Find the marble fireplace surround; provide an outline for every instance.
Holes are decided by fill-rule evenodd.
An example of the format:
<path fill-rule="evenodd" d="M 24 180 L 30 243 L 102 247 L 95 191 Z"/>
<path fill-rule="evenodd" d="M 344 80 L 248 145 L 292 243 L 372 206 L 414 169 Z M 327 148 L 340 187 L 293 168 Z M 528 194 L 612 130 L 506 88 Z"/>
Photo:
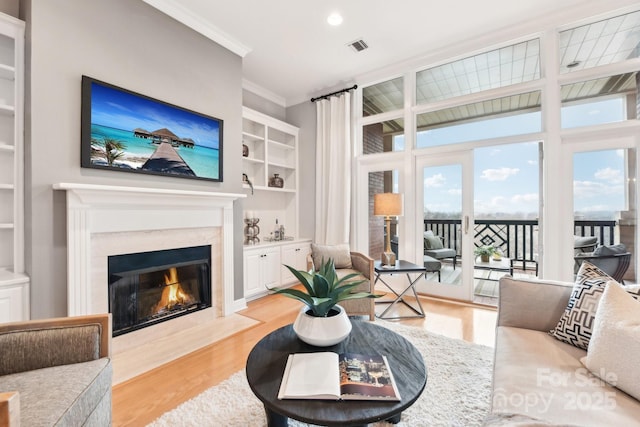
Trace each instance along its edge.
<path fill-rule="evenodd" d="M 54 184 L 54 189 L 66 191 L 67 207 L 67 282 L 68 315 L 73 316 L 106 312 L 108 288 L 106 261 L 109 255 L 204 245 L 212 245 L 212 307 L 166 321 L 116 337 L 112 341 L 112 355 L 114 366 L 114 385 L 253 325 L 254 321 L 233 313 L 244 306 L 244 301 L 234 301 L 233 202 L 246 195 L 236 194 L 68 183 Z"/>

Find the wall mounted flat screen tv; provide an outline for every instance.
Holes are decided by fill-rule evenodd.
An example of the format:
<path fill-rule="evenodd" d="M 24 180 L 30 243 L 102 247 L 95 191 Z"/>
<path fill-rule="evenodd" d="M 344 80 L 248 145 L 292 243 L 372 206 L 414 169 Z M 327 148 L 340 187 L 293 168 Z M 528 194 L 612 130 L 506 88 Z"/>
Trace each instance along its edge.
<path fill-rule="evenodd" d="M 82 167 L 188 178 L 222 182 L 223 121 L 219 119 L 160 101 L 83 75 L 82 80 L 81 159 Z"/>

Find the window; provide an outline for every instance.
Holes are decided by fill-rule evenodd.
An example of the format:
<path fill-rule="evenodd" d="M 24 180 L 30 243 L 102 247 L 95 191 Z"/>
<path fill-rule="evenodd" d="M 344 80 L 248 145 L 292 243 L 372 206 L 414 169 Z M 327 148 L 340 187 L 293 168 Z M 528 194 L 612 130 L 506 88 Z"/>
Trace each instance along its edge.
<path fill-rule="evenodd" d="M 565 73 L 619 62 L 638 57 L 640 53 L 638 46 L 640 42 L 640 10 L 631 13 L 587 24 L 563 31 L 559 33 L 560 61 L 560 72 Z"/>
<path fill-rule="evenodd" d="M 386 232 L 384 218 L 374 215 L 374 195 L 380 193 L 398 193 L 399 172 L 396 168 L 392 170 L 378 171 L 369 173 L 368 187 L 369 197 L 369 256 L 375 259 L 380 259 L 380 255 L 385 249 L 385 244 Z M 390 240 L 392 250 L 400 260 L 398 250 L 398 225 L 399 217 L 392 218 L 390 226 L 391 232 Z"/>
<path fill-rule="evenodd" d="M 404 151 L 404 119 L 397 119 L 366 125 L 363 128 L 363 154 L 370 154 L 397 151 Z"/>
<path fill-rule="evenodd" d="M 630 96 L 635 101 L 637 92 L 636 83 L 637 73 L 627 73 L 610 77 L 564 85 L 561 88 L 562 106 L 561 117 L 562 128 L 572 128 L 584 126 L 624 121 L 631 117 L 636 117 L 635 102 L 627 103 L 627 97 Z"/>
<path fill-rule="evenodd" d="M 422 148 L 511 135 L 516 135 L 537 132 L 541 131 L 540 91 L 528 93 L 470 104 L 418 115 L 416 120 L 417 126 L 417 147 Z"/>
<path fill-rule="evenodd" d="M 487 52 L 421 71 L 416 74 L 416 103 L 421 104 L 451 98 L 458 96 L 511 85 L 538 79 L 540 78 L 540 48 L 538 38 Z"/>
<path fill-rule="evenodd" d="M 404 108 L 404 99 L 403 78 L 400 77 L 395 79 L 369 86 L 364 88 L 362 93 L 363 101 L 363 107 L 362 116 L 369 116 Z"/>
<path fill-rule="evenodd" d="M 626 190 L 625 185 L 627 180 L 625 174 L 626 164 L 625 150 L 605 150 L 603 151 L 582 152 L 574 154 L 574 218 L 581 220 L 615 220 L 619 217 L 619 213 L 627 209 Z"/>

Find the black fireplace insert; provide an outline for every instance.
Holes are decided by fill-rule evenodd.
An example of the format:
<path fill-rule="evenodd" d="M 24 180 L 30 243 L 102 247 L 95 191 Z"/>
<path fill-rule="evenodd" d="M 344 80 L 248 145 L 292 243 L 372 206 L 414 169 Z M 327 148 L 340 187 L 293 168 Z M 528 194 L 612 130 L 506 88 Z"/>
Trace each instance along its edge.
<path fill-rule="evenodd" d="M 113 337 L 180 316 L 210 307 L 212 302 L 211 291 L 211 246 L 202 246 L 108 256 L 109 298 L 109 310 L 112 314 Z"/>

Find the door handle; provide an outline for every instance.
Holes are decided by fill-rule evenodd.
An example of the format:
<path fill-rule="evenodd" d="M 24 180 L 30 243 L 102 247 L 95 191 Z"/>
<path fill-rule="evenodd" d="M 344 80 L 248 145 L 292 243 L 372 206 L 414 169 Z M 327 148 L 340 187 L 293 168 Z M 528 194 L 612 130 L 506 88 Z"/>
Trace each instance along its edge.
<path fill-rule="evenodd" d="M 468 234 L 469 228 L 469 216 L 467 215 L 465 215 L 465 219 L 464 232 L 466 234 Z"/>

